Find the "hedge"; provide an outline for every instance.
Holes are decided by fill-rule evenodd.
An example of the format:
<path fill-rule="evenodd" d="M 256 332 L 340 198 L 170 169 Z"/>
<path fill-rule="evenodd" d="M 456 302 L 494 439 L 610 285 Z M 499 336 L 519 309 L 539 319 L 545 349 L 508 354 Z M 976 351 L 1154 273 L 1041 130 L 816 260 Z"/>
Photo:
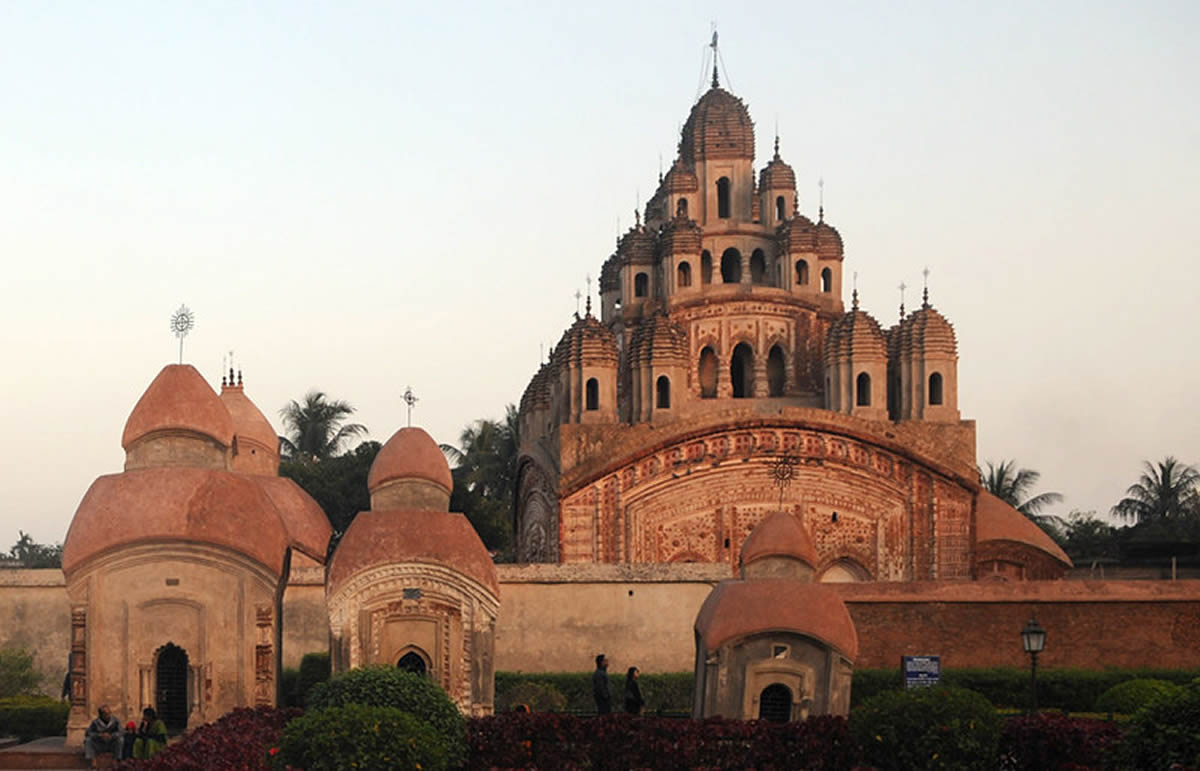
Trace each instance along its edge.
<path fill-rule="evenodd" d="M 61 736 L 66 734 L 66 726 L 70 707 L 68 703 L 42 696 L 19 696 L 10 698 L 0 699 L 0 736 L 16 736 L 23 742 L 46 736 Z"/>
<path fill-rule="evenodd" d="M 563 711 L 571 713 L 595 713 L 595 704 L 592 694 L 592 673 L 541 673 L 497 672 L 495 678 L 496 705 L 509 705 L 509 692 L 521 684 L 535 683 L 542 688 L 550 688 L 563 696 L 566 701 Z M 694 676 L 691 672 L 676 673 L 639 674 L 639 686 L 645 702 L 644 715 L 671 714 L 678 715 L 691 713 Z M 622 711 L 625 674 L 608 673 L 614 710 Z"/>

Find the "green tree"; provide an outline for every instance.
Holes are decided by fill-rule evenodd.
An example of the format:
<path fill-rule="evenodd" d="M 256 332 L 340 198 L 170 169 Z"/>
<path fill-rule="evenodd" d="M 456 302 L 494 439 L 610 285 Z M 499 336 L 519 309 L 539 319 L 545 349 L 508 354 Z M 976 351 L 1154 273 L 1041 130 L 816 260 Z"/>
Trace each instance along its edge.
<path fill-rule="evenodd" d="M 510 404 L 502 421 L 479 419 L 462 430 L 458 447 L 446 444 L 440 446 L 454 466 L 452 470 L 454 485 L 451 501 L 451 510 L 463 512 L 473 524 L 487 548 L 497 554 L 497 561 L 511 561 L 513 548 L 512 516 L 520 438 L 518 412 L 515 406 Z"/>
<path fill-rule="evenodd" d="M 330 546 L 330 553 L 357 513 L 371 508 L 367 480 L 370 468 L 381 447 L 379 442 L 365 441 L 347 453 L 322 459 L 301 455 L 281 461 L 279 475 L 291 478 L 321 506 L 330 522 L 335 534 Z"/>
<path fill-rule="evenodd" d="M 1112 509 L 1113 514 L 1136 524 L 1200 519 L 1200 472 L 1194 466 L 1182 463 L 1172 456 L 1168 456 L 1155 465 L 1147 461 L 1143 463 L 1143 472 L 1136 483 L 1128 488 L 1125 496 Z"/>
<path fill-rule="evenodd" d="M 346 422 L 355 410 L 348 402 L 340 400 L 330 401 L 325 393 L 315 390 L 306 394 L 302 403 L 292 401 L 280 410 L 287 435 L 280 437 L 281 454 L 286 458 L 304 457 L 320 460 L 336 456 L 343 446 L 352 440 L 367 435 L 367 429 L 361 424 Z"/>
<path fill-rule="evenodd" d="M 32 653 L 21 648 L 0 648 L 0 699 L 16 696 L 37 694 L 43 676 L 35 668 Z"/>
<path fill-rule="evenodd" d="M 19 531 L 19 540 L 10 548 L 8 556 L 20 562 L 22 567 L 31 569 L 42 568 L 61 568 L 63 546 L 61 543 L 52 545 L 39 544 L 33 540 L 31 536 L 23 531 Z"/>
<path fill-rule="evenodd" d="M 1061 502 L 1064 497 L 1058 492 L 1032 493 L 1040 477 L 1040 472 L 1030 469 L 1018 468 L 1014 458 L 995 464 L 990 461 L 986 462 L 986 471 L 980 470 L 981 483 L 991 493 L 1015 508 L 1037 525 L 1057 542 L 1061 543 L 1065 540 L 1064 524 L 1060 517 L 1040 514 L 1044 507 Z"/>
<path fill-rule="evenodd" d="M 1119 556 L 1119 545 L 1117 528 L 1112 525 L 1097 518 L 1094 511 L 1084 513 L 1074 509 L 1065 519 L 1063 548 L 1078 567 L 1097 560 L 1116 560 Z"/>

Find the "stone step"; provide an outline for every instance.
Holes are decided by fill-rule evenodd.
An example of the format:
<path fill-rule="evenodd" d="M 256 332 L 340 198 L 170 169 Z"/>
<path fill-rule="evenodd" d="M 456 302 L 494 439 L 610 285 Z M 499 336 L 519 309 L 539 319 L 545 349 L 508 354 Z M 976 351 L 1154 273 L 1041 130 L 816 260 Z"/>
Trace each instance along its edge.
<path fill-rule="evenodd" d="M 46 737 L 23 744 L 18 744 L 0 749 L 0 768 L 9 771 L 16 769 L 90 769 L 90 764 L 84 757 L 82 750 L 77 747 L 66 747 L 64 737 L 59 737 Z"/>

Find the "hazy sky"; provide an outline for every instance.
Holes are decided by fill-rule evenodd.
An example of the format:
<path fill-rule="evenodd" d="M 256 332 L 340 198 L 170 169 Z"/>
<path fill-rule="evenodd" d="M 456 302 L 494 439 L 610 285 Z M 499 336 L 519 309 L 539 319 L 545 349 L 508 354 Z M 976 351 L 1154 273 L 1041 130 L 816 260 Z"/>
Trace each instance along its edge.
<path fill-rule="evenodd" d="M 746 101 L 757 126 L 757 167 L 768 161 L 776 121 L 785 158 L 797 172 L 802 211 L 815 217 L 818 178 L 825 178 L 826 216 L 846 241 L 846 285 L 856 270 L 863 305 L 887 326 L 896 321 L 899 282 L 918 286 L 927 265 L 933 302 L 958 330 L 961 413 L 978 421 L 979 460 L 1016 457 L 1076 509 L 1108 511 L 1148 458 L 1200 462 L 1196 298 L 1200 267 L 1200 4 L 1194 2 L 696 3 L 167 3 L 0 2 L 0 342 L 3 351 L 0 552 L 24 529 L 41 542 L 60 541 L 90 481 L 122 467 L 121 430 L 133 405 L 160 368 L 178 357 L 167 319 L 184 302 L 197 314 L 184 354 L 216 386 L 227 350 L 245 374 L 246 392 L 278 427 L 278 408 L 314 387 L 348 401 L 381 442 L 405 421 L 401 393 L 410 384 L 420 398 L 414 418 L 440 441 L 454 442 L 463 426 L 518 400 L 540 357 L 568 325 L 587 274 L 597 275 L 617 236 L 673 158 L 679 128 L 696 96 L 711 21 L 717 21 L 729 88 Z"/>

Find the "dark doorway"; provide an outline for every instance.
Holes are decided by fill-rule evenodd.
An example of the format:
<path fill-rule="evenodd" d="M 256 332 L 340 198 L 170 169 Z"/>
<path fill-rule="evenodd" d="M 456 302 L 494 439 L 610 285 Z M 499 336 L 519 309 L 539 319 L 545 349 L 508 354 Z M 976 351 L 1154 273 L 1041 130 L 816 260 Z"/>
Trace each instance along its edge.
<path fill-rule="evenodd" d="M 723 283 L 728 284 L 733 284 L 740 283 L 742 274 L 741 255 L 737 249 L 733 248 L 728 248 L 722 255 L 720 268 Z"/>
<path fill-rule="evenodd" d="M 156 665 L 156 711 L 169 730 L 182 730 L 187 728 L 188 708 L 188 657 L 185 651 L 171 642 L 160 649 Z"/>
<path fill-rule="evenodd" d="M 760 705 L 758 718 L 766 721 L 778 723 L 786 723 L 790 721 L 792 696 L 790 689 L 786 685 L 775 683 L 768 686 L 761 692 L 759 701 Z"/>
<path fill-rule="evenodd" d="M 656 382 L 656 407 L 659 409 L 669 409 L 671 405 L 670 402 L 670 382 L 668 376 L 659 376 Z"/>
<path fill-rule="evenodd" d="M 398 668 L 405 671 L 424 676 L 427 672 L 426 662 L 417 652 L 410 651 L 401 657 L 397 663 Z"/>
<path fill-rule="evenodd" d="M 785 380 L 785 359 L 782 349 L 777 345 L 772 347 L 768 355 L 767 372 L 769 396 L 775 397 L 784 396 Z"/>
<path fill-rule="evenodd" d="M 751 282 L 755 284 L 762 284 L 766 283 L 767 273 L 766 261 L 764 252 L 760 249 L 757 249 L 752 253 L 750 262 L 751 276 Z"/>
<path fill-rule="evenodd" d="M 730 195 L 730 182 L 728 178 L 722 177 L 717 181 L 718 215 L 719 218 L 728 218 L 731 216 Z"/>
<path fill-rule="evenodd" d="M 731 384 L 734 398 L 747 398 L 753 395 L 754 356 L 752 348 L 747 343 L 740 343 L 734 348 L 730 369 Z"/>
<path fill-rule="evenodd" d="M 698 372 L 700 385 L 701 398 L 715 398 L 717 394 L 717 358 L 712 348 L 706 346 L 701 353 Z"/>
<path fill-rule="evenodd" d="M 701 283 L 705 285 L 710 284 L 712 280 L 713 264 L 711 254 L 707 251 L 703 251 L 701 257 Z"/>

